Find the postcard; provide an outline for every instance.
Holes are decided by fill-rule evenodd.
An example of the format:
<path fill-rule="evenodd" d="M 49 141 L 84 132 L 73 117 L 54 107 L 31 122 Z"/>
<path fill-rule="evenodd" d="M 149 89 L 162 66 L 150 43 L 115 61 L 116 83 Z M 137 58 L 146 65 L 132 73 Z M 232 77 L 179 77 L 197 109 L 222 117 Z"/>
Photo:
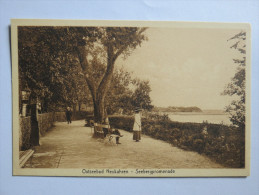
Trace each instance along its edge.
<path fill-rule="evenodd" d="M 13 175 L 50 176 L 115 177 L 231 177 L 250 176 L 250 105 L 251 33 L 250 25 L 245 23 L 174 22 L 170 21 L 122 21 L 11 19 L 11 26 L 13 109 Z"/>

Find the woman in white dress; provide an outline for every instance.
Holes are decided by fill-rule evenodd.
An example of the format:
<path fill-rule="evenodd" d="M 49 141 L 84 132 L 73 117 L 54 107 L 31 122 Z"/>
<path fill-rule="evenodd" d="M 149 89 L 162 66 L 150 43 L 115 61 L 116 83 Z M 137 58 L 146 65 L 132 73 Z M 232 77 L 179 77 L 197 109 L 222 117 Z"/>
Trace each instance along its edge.
<path fill-rule="evenodd" d="M 135 112 L 135 116 L 133 128 L 133 141 L 134 139 L 137 143 L 140 139 L 141 141 L 141 114 L 139 109 L 136 109 Z"/>

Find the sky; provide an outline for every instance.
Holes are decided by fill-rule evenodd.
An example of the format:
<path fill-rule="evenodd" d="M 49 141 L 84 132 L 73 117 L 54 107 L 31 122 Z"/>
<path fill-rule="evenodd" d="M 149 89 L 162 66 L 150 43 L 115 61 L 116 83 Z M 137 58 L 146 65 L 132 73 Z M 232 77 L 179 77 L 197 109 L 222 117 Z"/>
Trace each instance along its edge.
<path fill-rule="evenodd" d="M 221 93 L 234 75 L 237 66 L 232 59 L 241 57 L 239 53 L 234 49 L 229 49 L 236 41 L 226 41 L 242 30 L 236 29 L 230 29 L 174 28 L 150 28 L 145 32 L 149 40 L 142 43 L 142 45 L 133 51 L 131 55 L 125 60 L 121 58 L 116 61 L 116 66 L 120 66 L 129 71 L 133 72 L 133 75 L 141 79 L 149 80 L 152 91 L 150 94 L 153 105 L 162 107 L 173 106 L 196 106 L 202 109 L 222 109 L 230 103 L 231 97 L 221 95 Z"/>

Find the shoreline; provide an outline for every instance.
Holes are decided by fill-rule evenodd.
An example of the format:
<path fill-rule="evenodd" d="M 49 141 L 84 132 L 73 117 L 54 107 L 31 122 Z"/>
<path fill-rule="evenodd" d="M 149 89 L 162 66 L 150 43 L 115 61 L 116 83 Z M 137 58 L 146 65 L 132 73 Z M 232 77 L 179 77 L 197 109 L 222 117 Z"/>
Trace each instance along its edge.
<path fill-rule="evenodd" d="M 168 114 L 171 115 L 169 114 L 174 115 L 230 115 L 227 113 L 212 113 L 198 112 L 163 112 L 164 114 Z"/>

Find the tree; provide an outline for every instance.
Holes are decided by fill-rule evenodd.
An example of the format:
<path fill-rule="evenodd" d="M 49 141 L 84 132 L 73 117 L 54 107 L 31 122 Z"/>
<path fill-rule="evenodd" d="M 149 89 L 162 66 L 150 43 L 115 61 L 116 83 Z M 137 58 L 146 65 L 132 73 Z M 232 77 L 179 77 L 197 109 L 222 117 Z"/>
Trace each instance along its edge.
<path fill-rule="evenodd" d="M 132 97 L 133 93 L 132 84 L 133 81 L 131 73 L 127 71 L 122 68 L 118 69 L 115 69 L 114 74 L 113 74 L 109 89 L 108 88 L 107 94 L 105 100 L 105 106 L 108 114 L 113 114 L 117 112 L 123 111 L 123 113 L 130 113 L 130 111 L 134 110 L 132 103 Z"/>
<path fill-rule="evenodd" d="M 65 101 L 74 102 L 73 98 L 67 96 L 74 97 L 74 89 L 78 82 L 71 77 L 70 73 L 79 68 L 78 73 L 83 79 L 91 93 L 94 109 L 95 121 L 101 123 L 103 119 L 104 111 L 104 102 L 112 77 L 116 60 L 120 56 L 127 57 L 136 47 L 141 45 L 142 41 L 147 40 L 144 34 L 146 28 L 128 27 L 18 27 L 19 41 L 19 68 L 21 75 L 22 85 L 28 86 L 31 91 L 31 96 L 44 99 L 44 104 L 48 106 L 48 102 L 53 102 L 54 105 Z M 70 87 L 71 80 L 73 82 Z"/>
<path fill-rule="evenodd" d="M 137 79 L 139 78 L 133 78 L 132 73 L 126 71 L 122 68 L 118 69 L 115 69 L 110 86 L 105 99 L 105 103 L 108 114 L 112 114 L 116 112 L 123 111 L 124 114 L 131 114 L 134 110 L 136 107 L 140 107 L 145 110 L 149 110 L 150 111 L 153 107 L 153 105 L 151 105 L 151 101 L 150 96 L 151 89 L 148 81 Z"/>
<path fill-rule="evenodd" d="M 245 80 L 246 76 L 245 74 L 246 60 L 246 32 L 241 32 L 229 39 L 228 41 L 235 41 L 235 42 L 230 48 L 236 49 L 242 56 L 242 59 L 233 59 L 234 63 L 238 65 L 236 72 L 230 83 L 227 86 L 223 92 L 223 96 L 224 95 L 236 96 L 237 99 L 232 101 L 230 105 L 226 107 L 226 111 L 231 115 L 230 119 L 233 124 L 238 126 L 240 129 L 244 130 L 245 128 L 245 94 L 246 96 L 245 90 L 246 84 Z"/>
<path fill-rule="evenodd" d="M 73 92 L 70 90 L 73 89 L 67 87 L 76 83 L 82 83 L 82 78 L 78 77 L 73 77 L 76 67 L 73 65 L 77 62 L 64 45 L 61 39 L 64 29 L 61 29 L 53 27 L 18 27 L 18 34 L 19 64 L 20 90 L 28 88 L 31 92 L 30 97 L 34 99 L 36 98 L 42 102 L 43 112 L 54 110 L 59 106 L 63 106 L 68 103 L 71 98 Z"/>
<path fill-rule="evenodd" d="M 91 36 L 94 29 L 75 28 L 70 29 L 66 27 L 26 27 L 20 26 L 18 29 L 18 44 L 19 66 L 19 79 L 20 107 L 22 106 L 21 97 L 21 91 L 25 89 L 30 91 L 30 96 L 29 101 L 31 117 L 31 143 L 33 146 L 39 144 L 39 130 L 36 115 L 36 105 L 37 101 L 42 102 L 42 112 L 55 111 L 61 107 L 73 104 L 80 101 L 84 101 L 87 93 L 84 76 L 80 74 L 81 67 L 79 65 L 79 61 L 74 52 L 76 46 L 81 43 L 82 37 L 94 37 L 96 36 Z M 90 44 L 96 38 L 88 38 Z"/>
<path fill-rule="evenodd" d="M 151 90 L 150 86 L 149 81 L 143 81 L 136 79 L 136 81 L 135 82 L 137 87 L 134 92 L 132 98 L 132 104 L 135 108 L 138 107 L 142 108 L 143 109 L 151 111 L 150 110 L 155 106 L 151 105 L 151 102 L 150 95 Z"/>
<path fill-rule="evenodd" d="M 127 27 L 96 27 L 96 34 L 98 34 L 97 38 L 93 44 L 89 45 L 87 41 L 83 44 L 80 47 L 78 44 L 77 50 L 80 63 L 87 84 L 91 93 L 93 101 L 94 107 L 94 112 L 95 122 L 102 123 L 104 115 L 104 102 L 112 77 L 114 69 L 115 62 L 118 57 L 122 55 L 127 56 L 131 54 L 129 53 L 138 46 L 140 46 L 143 40 L 147 40 L 143 33 L 147 28 Z M 94 77 L 94 70 L 97 64 L 105 64 L 105 69 L 104 74 L 98 78 Z M 87 40 L 87 38 L 83 39 Z"/>

